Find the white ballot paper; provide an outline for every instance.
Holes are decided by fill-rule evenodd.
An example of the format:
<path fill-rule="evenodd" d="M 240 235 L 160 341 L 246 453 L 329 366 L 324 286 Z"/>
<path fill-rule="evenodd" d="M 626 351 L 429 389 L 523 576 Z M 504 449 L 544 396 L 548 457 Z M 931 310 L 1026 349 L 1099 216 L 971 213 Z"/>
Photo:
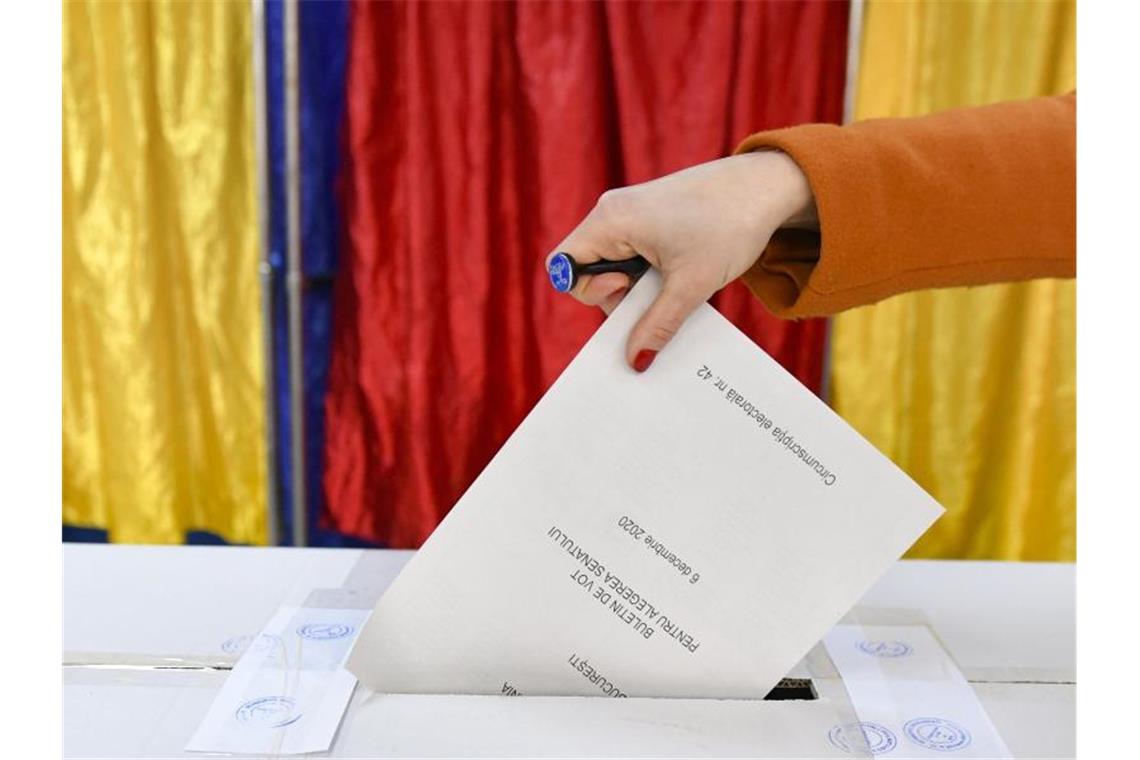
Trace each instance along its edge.
<path fill-rule="evenodd" d="M 543 397 L 380 600 L 346 664 L 362 683 L 380 692 L 725 698 L 762 698 L 943 511 L 934 500 L 714 309 L 702 305 L 643 375 L 630 370 L 623 359 L 627 335 L 660 290 L 660 277 L 652 270 L 641 279 Z"/>

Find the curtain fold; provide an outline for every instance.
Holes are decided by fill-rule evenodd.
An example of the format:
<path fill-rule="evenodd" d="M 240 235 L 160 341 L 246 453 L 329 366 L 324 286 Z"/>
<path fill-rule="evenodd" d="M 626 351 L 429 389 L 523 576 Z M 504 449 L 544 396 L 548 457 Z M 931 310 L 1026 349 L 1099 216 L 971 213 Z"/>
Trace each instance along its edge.
<path fill-rule="evenodd" d="M 1075 552 L 1075 287 L 1072 281 L 1043 280 L 1029 283 L 933 291 L 904 295 L 838 316 L 833 323 L 831 401 L 835 409 L 938 499 L 948 512 L 911 550 L 911 557 L 1037 560 L 1074 560 Z M 1072 3 L 989 1 L 965 3 L 913 3 L 869 2 L 866 6 L 855 104 L 855 119 L 917 115 L 953 107 L 1066 92 L 1075 86 L 1075 8 Z"/>
<path fill-rule="evenodd" d="M 264 543 L 266 530 L 264 384 L 258 280 L 258 243 L 253 145 L 249 7 L 239 3 L 68 2 L 64 4 L 63 171 L 63 523 L 107 529 L 110 541 L 182 543 L 188 530 L 206 530 L 232 542 Z"/>
<path fill-rule="evenodd" d="M 421 543 L 597 326 L 601 315 L 553 292 L 542 269 L 543 255 L 583 217 L 601 192 L 725 155 L 750 131 L 808 121 L 839 121 L 842 111 L 848 5 L 844 3 L 380 3 L 354 2 L 351 12 L 343 208 L 348 235 L 336 287 L 332 362 L 327 400 L 326 490 L 328 525 L 347 534 L 397 547 L 415 547 Z M 823 322 L 784 323 L 767 316 L 741 286 L 734 285 L 713 303 L 814 391 L 821 385 Z"/>

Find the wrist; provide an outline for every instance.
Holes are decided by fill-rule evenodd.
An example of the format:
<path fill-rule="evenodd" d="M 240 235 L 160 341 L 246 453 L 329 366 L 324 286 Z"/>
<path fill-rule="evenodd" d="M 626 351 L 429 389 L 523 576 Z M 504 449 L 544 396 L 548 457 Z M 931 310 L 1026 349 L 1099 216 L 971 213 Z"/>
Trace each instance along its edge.
<path fill-rule="evenodd" d="M 806 175 L 789 155 L 779 150 L 767 149 L 738 155 L 738 158 L 748 160 L 754 170 L 756 185 L 763 198 L 762 205 L 770 228 L 819 229 L 819 223 L 815 199 Z"/>

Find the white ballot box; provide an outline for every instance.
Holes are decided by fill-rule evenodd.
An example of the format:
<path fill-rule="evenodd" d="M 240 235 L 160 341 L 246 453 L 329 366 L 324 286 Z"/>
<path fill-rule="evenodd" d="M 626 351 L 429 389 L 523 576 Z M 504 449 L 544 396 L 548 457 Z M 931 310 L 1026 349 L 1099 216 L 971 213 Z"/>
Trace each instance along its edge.
<path fill-rule="evenodd" d="M 183 661 L 190 641 L 211 642 L 215 650 L 230 636 L 257 633 L 279 609 L 313 598 L 300 573 L 317 584 L 374 582 L 366 596 L 377 596 L 412 553 L 406 552 L 262 548 L 65 546 L 64 740 L 67 757 L 204 757 L 184 750 L 229 677 L 228 665 L 180 663 L 175 670 L 155 665 L 163 660 Z M 819 699 L 794 701 L 633 699 L 378 694 L 358 684 L 325 757 L 573 756 L 858 757 L 859 747 L 843 742 L 854 735 L 835 731 L 856 721 L 845 683 L 833 673 L 812 680 Z M 902 561 L 896 564 L 858 604 L 855 612 L 869 619 L 928 626 L 960 669 L 1013 757 L 1071 757 L 1074 752 L 1074 567 L 1067 564 Z M 922 757 L 900 732 L 888 758 Z M 189 605 L 165 590 L 179 589 L 193 600 Z M 811 668 L 800 664 L 795 675 L 810 675 Z"/>

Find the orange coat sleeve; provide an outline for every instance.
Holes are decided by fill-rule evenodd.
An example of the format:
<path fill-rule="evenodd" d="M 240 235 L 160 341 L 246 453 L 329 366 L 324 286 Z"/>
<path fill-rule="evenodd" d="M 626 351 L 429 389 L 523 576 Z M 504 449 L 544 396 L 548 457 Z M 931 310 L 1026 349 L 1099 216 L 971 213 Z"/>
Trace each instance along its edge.
<path fill-rule="evenodd" d="M 912 290 L 1075 275 L 1076 95 L 1068 95 L 953 110 L 918 118 L 868 120 L 846 126 L 814 124 L 758 133 L 745 139 L 736 152 L 776 149 L 786 152 L 806 174 L 815 198 L 820 230 L 779 230 L 743 280 L 773 313 L 786 318 L 826 315 Z"/>

